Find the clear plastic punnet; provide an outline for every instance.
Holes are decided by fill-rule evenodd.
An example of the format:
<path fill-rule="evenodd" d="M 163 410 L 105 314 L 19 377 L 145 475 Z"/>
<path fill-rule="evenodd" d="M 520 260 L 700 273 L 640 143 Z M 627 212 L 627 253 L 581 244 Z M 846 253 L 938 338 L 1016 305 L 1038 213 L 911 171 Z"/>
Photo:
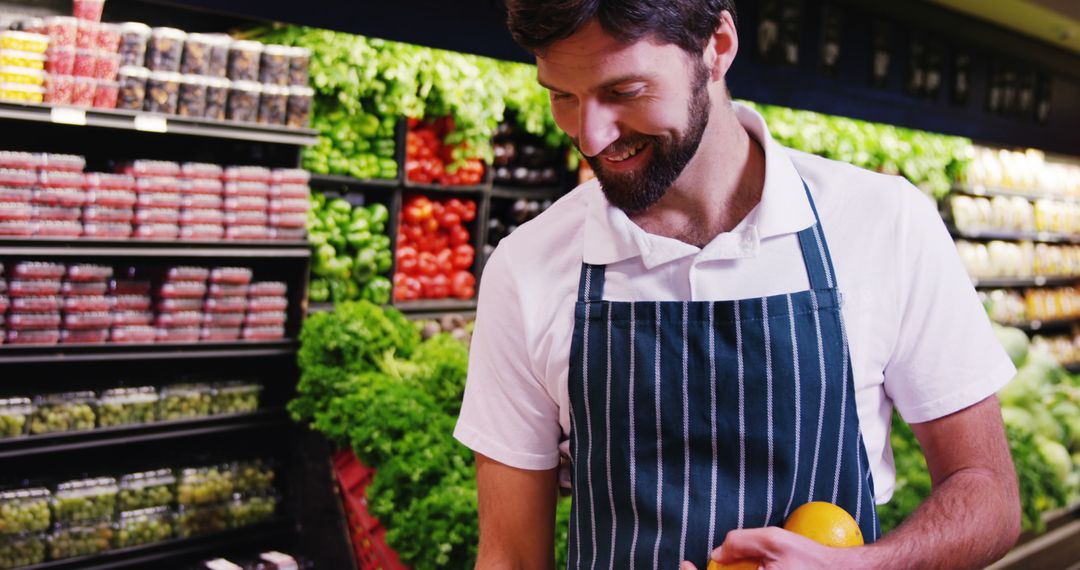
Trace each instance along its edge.
<path fill-rule="evenodd" d="M 110 330 L 110 341 L 116 343 L 151 343 L 155 342 L 156 336 L 156 330 L 150 326 L 130 326 L 114 327 Z"/>
<path fill-rule="evenodd" d="M 66 273 L 66 277 L 69 281 L 80 282 L 95 282 L 106 281 L 113 276 L 113 268 L 110 266 L 80 263 L 69 265 Z"/>
<path fill-rule="evenodd" d="M 204 306 L 206 312 L 211 314 L 218 313 L 244 313 L 248 310 L 249 304 L 248 299 L 240 297 L 225 297 L 221 298 L 212 298 L 206 299 Z"/>
<path fill-rule="evenodd" d="M 147 295 L 116 295 L 114 299 L 114 310 L 118 311 L 144 311 L 149 309 L 151 305 L 151 298 Z"/>
<path fill-rule="evenodd" d="M 199 311 L 203 311 L 205 302 L 201 297 L 197 298 L 182 298 L 160 299 L 157 304 L 157 311 L 162 314 L 168 314 L 182 312 Z"/>
<path fill-rule="evenodd" d="M 257 493 L 236 494 L 227 506 L 229 528 L 241 528 L 254 525 L 271 519 L 275 514 L 278 502 L 278 494 L 271 490 Z"/>
<path fill-rule="evenodd" d="M 109 328 L 104 328 L 82 329 L 74 330 L 66 329 L 60 331 L 60 344 L 101 344 L 107 342 L 109 335 Z"/>
<path fill-rule="evenodd" d="M 176 536 L 180 538 L 186 538 L 219 532 L 227 530 L 229 526 L 228 512 L 225 504 L 189 506 L 182 505 L 177 509 L 176 520 Z"/>
<path fill-rule="evenodd" d="M 13 299 L 9 303 L 12 313 L 41 313 L 56 312 L 61 309 L 63 299 L 58 296 L 44 296 L 40 297 L 17 297 Z"/>
<path fill-rule="evenodd" d="M 156 342 L 191 343 L 199 340 L 200 329 L 197 327 L 167 327 L 169 328 L 157 327 L 155 337 Z"/>
<path fill-rule="evenodd" d="M 16 568 L 41 564 L 46 558 L 47 535 L 43 533 L 24 533 L 22 534 L 0 535 L 0 568 Z"/>
<path fill-rule="evenodd" d="M 206 417 L 211 415 L 211 408 L 213 400 L 213 390 L 210 385 L 194 383 L 173 385 L 161 388 L 158 412 L 159 419 L 163 421 L 170 421 Z M 196 328 L 196 338 L 199 330 Z"/>
<path fill-rule="evenodd" d="M 117 503 L 118 510 L 125 511 L 171 505 L 175 501 L 177 479 L 171 469 L 161 469 L 157 470 L 127 474 L 119 478 L 119 493 Z"/>
<path fill-rule="evenodd" d="M 226 342 L 239 340 L 241 333 L 241 327 L 208 327 L 204 326 L 200 328 L 200 340 L 206 342 Z"/>
<path fill-rule="evenodd" d="M 233 495 L 235 487 L 234 470 L 232 464 L 224 464 L 201 467 L 186 468 L 181 470 L 178 477 L 177 490 L 177 504 L 184 506 L 218 504 L 226 501 Z"/>
<path fill-rule="evenodd" d="M 112 217 L 122 218 L 129 222 L 133 217 L 133 212 L 131 209 L 137 202 L 137 197 L 134 192 L 126 190 L 91 190 L 87 195 L 87 200 L 88 206 L 94 206 L 102 208 L 127 210 L 125 212 L 117 214 L 112 214 Z M 87 215 L 86 209 L 84 212 L 84 221 L 91 221 Z"/>
<path fill-rule="evenodd" d="M 66 313 L 82 313 L 105 312 L 112 310 L 115 303 L 113 298 L 103 295 L 85 296 L 75 296 L 64 298 L 62 306 Z"/>
<path fill-rule="evenodd" d="M 242 336 L 243 340 L 258 341 L 276 340 L 284 338 L 285 330 L 283 326 L 261 326 L 259 327 L 244 327 Z"/>
<path fill-rule="evenodd" d="M 167 505 L 139 510 L 122 512 L 118 517 L 116 533 L 116 547 L 125 548 L 155 543 L 171 539 L 174 533 L 174 515 Z"/>
<path fill-rule="evenodd" d="M 156 420 L 157 414 L 158 394 L 155 388 L 148 386 L 141 387 L 119 388 L 105 390 L 99 399 L 97 411 L 98 428 L 152 423 Z M 121 505 L 121 509 L 139 508 L 126 505 Z"/>
<path fill-rule="evenodd" d="M 236 381 L 216 385 L 211 412 L 216 415 L 250 413 L 256 411 L 259 407 L 260 396 L 262 389 L 262 385 L 252 382 Z"/>
<path fill-rule="evenodd" d="M 176 266 L 168 269 L 165 275 L 168 281 L 175 282 L 200 282 L 205 283 L 210 275 L 210 269 L 205 267 L 185 266 Z"/>
<path fill-rule="evenodd" d="M 210 210 L 220 212 L 223 205 L 223 200 L 221 196 L 216 194 L 203 194 L 192 193 L 188 194 L 184 194 L 181 203 L 182 208 L 189 210 Z"/>
<path fill-rule="evenodd" d="M 53 518 L 56 523 L 69 523 L 81 521 L 111 520 L 114 512 L 119 488 L 115 479 L 111 477 L 94 478 L 75 480 L 62 483 L 58 485 L 53 496 L 52 506 Z"/>
<path fill-rule="evenodd" d="M 54 527 L 49 536 L 49 558 L 54 560 L 98 554 L 112 550 L 115 532 L 113 522 L 109 520 L 86 520 L 68 524 L 59 524 Z"/>
<path fill-rule="evenodd" d="M 95 428 L 96 416 L 94 410 L 97 399 L 93 392 L 85 391 L 45 395 L 35 398 L 34 409 L 30 424 L 30 433 L 35 435 L 41 434 L 90 430 Z"/>
<path fill-rule="evenodd" d="M 55 345 L 60 341 L 61 333 L 59 329 L 50 329 L 46 330 L 28 330 L 24 331 L 8 330 L 5 338 L 8 345 Z"/>
<path fill-rule="evenodd" d="M 19 437 L 26 435 L 28 430 L 29 422 L 33 409 L 29 398 L 21 397 L 12 397 L 8 398 L 0 398 L 0 439 Z"/>
<path fill-rule="evenodd" d="M 218 267 L 211 270 L 209 277 L 209 281 L 215 284 L 230 285 L 247 285 L 251 283 L 253 276 L 253 272 L 250 268 L 236 267 Z"/>
<path fill-rule="evenodd" d="M 11 490 L 0 492 L 0 535 L 10 535 L 26 533 L 35 533 L 47 530 L 50 524 L 50 510 L 51 494 L 48 489 L 36 487 Z"/>
<path fill-rule="evenodd" d="M 35 262 L 25 261 L 16 263 L 12 268 L 9 277 L 17 279 L 58 279 L 64 276 L 66 269 L 66 265 L 62 263 L 40 262 Z"/>

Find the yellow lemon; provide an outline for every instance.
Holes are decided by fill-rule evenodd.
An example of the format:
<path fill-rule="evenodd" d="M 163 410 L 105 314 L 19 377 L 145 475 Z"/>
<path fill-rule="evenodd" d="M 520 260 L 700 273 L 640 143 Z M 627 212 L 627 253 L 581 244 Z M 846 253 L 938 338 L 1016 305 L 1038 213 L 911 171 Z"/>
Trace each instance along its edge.
<path fill-rule="evenodd" d="M 707 570 L 758 570 L 759 566 L 758 562 L 749 560 L 743 560 L 725 564 L 719 563 L 714 560 L 710 560 Z"/>
<path fill-rule="evenodd" d="M 839 506 L 826 502 L 810 502 L 799 507 L 791 513 L 785 522 L 784 528 L 822 544 L 831 547 L 847 547 L 863 545 L 864 541 L 860 528 L 852 516 Z"/>

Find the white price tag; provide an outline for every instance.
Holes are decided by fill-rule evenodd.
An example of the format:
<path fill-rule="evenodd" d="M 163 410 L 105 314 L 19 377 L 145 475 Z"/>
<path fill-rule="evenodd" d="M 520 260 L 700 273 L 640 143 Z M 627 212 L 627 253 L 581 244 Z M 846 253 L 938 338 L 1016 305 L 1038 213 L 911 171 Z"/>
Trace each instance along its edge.
<path fill-rule="evenodd" d="M 260 558 L 264 561 L 269 562 L 275 565 L 278 570 L 298 570 L 298 565 L 295 559 L 290 556 L 276 551 L 269 551 L 271 552 L 261 553 Z"/>
<path fill-rule="evenodd" d="M 82 109 L 66 107 L 55 107 L 51 109 L 50 118 L 53 123 L 81 126 L 86 126 L 86 112 Z"/>
<path fill-rule="evenodd" d="M 1045 285 L 1047 281 L 1045 277 L 1043 276 L 1038 276 L 1034 278 L 1034 284 L 1037 286 L 1043 286 Z"/>
<path fill-rule="evenodd" d="M 154 115 L 136 115 L 134 118 L 134 129 L 146 132 L 167 133 L 167 121 L 165 117 Z"/>
<path fill-rule="evenodd" d="M 204 566 L 210 570 L 243 570 L 242 567 L 224 559 L 215 559 L 204 562 Z"/>

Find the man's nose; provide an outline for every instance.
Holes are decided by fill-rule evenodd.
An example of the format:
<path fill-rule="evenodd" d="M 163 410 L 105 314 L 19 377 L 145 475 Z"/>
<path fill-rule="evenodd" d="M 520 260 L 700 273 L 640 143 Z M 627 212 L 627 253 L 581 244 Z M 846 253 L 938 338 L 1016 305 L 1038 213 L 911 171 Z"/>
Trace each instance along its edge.
<path fill-rule="evenodd" d="M 616 111 L 612 107 L 595 102 L 584 102 L 579 109 L 579 145 L 581 152 L 587 156 L 596 156 L 619 138 L 620 130 L 619 130 Z"/>

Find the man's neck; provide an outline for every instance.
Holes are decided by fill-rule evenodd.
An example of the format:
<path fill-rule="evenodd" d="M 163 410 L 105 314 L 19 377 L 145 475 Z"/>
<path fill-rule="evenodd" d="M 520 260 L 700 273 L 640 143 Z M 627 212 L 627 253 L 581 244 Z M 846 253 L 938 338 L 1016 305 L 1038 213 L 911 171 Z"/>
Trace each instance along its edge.
<path fill-rule="evenodd" d="M 648 233 L 676 239 L 702 248 L 719 234 L 733 230 L 760 201 L 764 182 L 765 159 L 763 149 L 739 122 L 728 100 L 724 98 L 712 111 L 708 125 L 698 150 L 676 182 L 658 202 L 644 212 L 631 216 L 631 220 Z"/>

